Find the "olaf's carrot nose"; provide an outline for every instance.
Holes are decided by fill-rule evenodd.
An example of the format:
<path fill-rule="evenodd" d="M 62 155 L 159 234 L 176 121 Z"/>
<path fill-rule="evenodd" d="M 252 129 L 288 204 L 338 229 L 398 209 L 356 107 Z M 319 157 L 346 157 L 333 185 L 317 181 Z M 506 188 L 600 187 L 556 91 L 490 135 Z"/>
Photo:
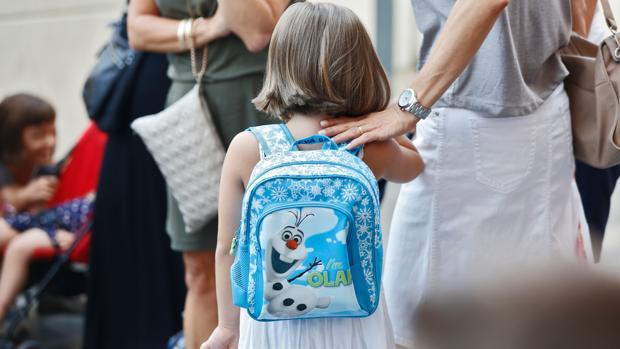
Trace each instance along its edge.
<path fill-rule="evenodd" d="M 294 250 L 298 247 L 298 244 L 296 240 L 292 239 L 286 242 L 286 245 L 289 249 Z"/>

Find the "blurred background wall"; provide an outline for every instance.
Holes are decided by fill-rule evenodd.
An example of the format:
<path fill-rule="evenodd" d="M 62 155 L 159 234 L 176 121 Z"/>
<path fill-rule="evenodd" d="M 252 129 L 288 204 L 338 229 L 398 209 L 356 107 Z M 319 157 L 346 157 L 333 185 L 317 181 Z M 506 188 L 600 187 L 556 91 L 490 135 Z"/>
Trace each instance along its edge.
<path fill-rule="evenodd" d="M 96 55 L 111 33 L 108 24 L 118 18 L 125 5 L 125 0 L 22 0 L 18 1 L 0 0 L 0 98 L 19 92 L 30 92 L 41 96 L 52 102 L 58 113 L 59 146 L 56 156 L 61 156 L 68 151 L 88 122 L 81 98 L 81 89 L 86 76 L 95 62 Z M 400 45 L 394 46 L 391 63 L 395 70 L 411 70 L 415 62 L 418 36 L 408 0 L 338 0 L 332 2 L 352 8 L 361 17 L 375 43 L 377 39 L 377 7 L 380 1 L 390 5 L 391 13 L 385 32 L 394 32 L 394 42 L 410 41 L 415 49 Z M 390 29 L 397 28 L 407 28 L 397 32 Z"/>
<path fill-rule="evenodd" d="M 42 96 L 51 102 L 57 110 L 58 119 L 59 147 L 56 156 L 62 156 L 76 140 L 88 121 L 81 97 L 81 90 L 84 80 L 95 61 L 96 54 L 111 32 L 107 25 L 119 15 L 123 4 L 123 0 L 22 0 L 18 1 L 0 0 L 0 96 L 21 92 L 29 92 Z"/>
<path fill-rule="evenodd" d="M 52 102 L 58 113 L 59 146 L 57 156 L 65 153 L 75 141 L 88 122 L 81 98 L 82 85 L 95 60 L 98 51 L 110 35 L 109 23 L 119 16 L 125 5 L 125 0 L 0 0 L 0 97 L 22 91 L 26 91 L 41 95 Z M 415 65 L 420 36 L 417 31 L 409 0 L 334 0 L 333 2 L 353 9 L 365 24 L 386 65 L 394 77 L 394 90 L 398 91 L 409 81 Z M 620 1 L 612 1 L 616 11 L 620 15 Z"/>

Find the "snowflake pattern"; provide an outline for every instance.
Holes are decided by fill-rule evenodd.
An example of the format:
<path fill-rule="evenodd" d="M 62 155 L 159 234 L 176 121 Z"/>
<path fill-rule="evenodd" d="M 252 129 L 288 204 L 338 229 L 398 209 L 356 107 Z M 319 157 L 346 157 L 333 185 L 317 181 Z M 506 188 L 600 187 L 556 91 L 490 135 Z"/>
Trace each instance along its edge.
<path fill-rule="evenodd" d="M 252 203 L 252 210 L 256 210 L 256 211 L 260 210 L 264 207 L 262 203 L 262 200 L 253 200 Z"/>
<path fill-rule="evenodd" d="M 254 134 L 258 138 L 262 138 L 267 143 L 268 149 L 264 149 L 262 141 L 259 145 L 261 153 L 261 158 L 265 158 L 281 152 L 289 151 L 291 147 L 291 142 L 288 135 L 284 129 L 285 125 L 281 124 L 279 125 L 269 125 L 249 128 L 248 130 Z"/>
<path fill-rule="evenodd" d="M 363 207 L 365 208 L 359 209 L 357 210 L 356 214 L 356 218 L 358 223 L 364 224 L 370 221 L 373 217 L 374 212 L 368 207 Z"/>
<path fill-rule="evenodd" d="M 327 186 L 323 191 L 323 195 L 327 197 L 333 197 L 336 192 L 335 188 L 330 186 Z"/>
<path fill-rule="evenodd" d="M 341 193 L 342 193 L 342 198 L 347 201 L 353 201 L 357 199 L 358 195 L 358 187 L 353 183 L 348 183 L 343 189 Z"/>
<path fill-rule="evenodd" d="M 276 186 L 275 188 L 271 182 L 273 188 L 270 193 L 271 195 L 271 199 L 276 202 L 280 202 L 286 199 L 288 195 L 288 190 L 282 186 Z"/>
<path fill-rule="evenodd" d="M 269 148 L 266 152 L 261 141 L 261 152 L 266 153 L 254 170 L 243 201 L 243 210 L 239 233 L 237 238 L 241 251 L 249 251 L 249 266 L 244 270 L 249 270 L 248 285 L 240 285 L 247 290 L 248 311 L 252 314 L 258 313 L 256 285 L 261 282 L 262 274 L 260 270 L 260 245 L 257 230 L 258 219 L 265 211 L 283 203 L 306 202 L 323 202 L 336 204 L 350 209 L 354 216 L 353 226 L 351 232 L 357 241 L 363 277 L 371 304 L 377 304 L 382 251 L 380 220 L 379 214 L 380 210 L 377 182 L 367 166 L 358 158 L 345 151 L 340 150 L 326 151 L 289 151 L 291 147 L 290 137 L 282 127 L 277 125 L 271 125 L 252 128 L 252 132 L 261 136 Z M 380 263 L 375 266 L 375 259 Z"/>
<path fill-rule="evenodd" d="M 367 225 L 365 224 L 361 224 L 357 226 L 358 230 L 361 234 L 365 234 L 369 233 L 370 229 L 371 228 Z"/>
<path fill-rule="evenodd" d="M 311 191 L 312 195 L 320 195 L 322 191 L 320 185 L 316 184 L 310 188 L 310 193 Z"/>

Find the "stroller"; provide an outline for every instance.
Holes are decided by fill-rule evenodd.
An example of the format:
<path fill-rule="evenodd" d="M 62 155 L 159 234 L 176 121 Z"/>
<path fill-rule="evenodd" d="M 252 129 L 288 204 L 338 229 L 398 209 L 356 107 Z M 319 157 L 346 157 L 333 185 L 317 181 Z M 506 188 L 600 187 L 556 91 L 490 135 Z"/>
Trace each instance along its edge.
<path fill-rule="evenodd" d="M 41 276 L 35 281 L 29 282 L 29 286 L 20 296 L 14 312 L 7 317 L 4 337 L 0 339 L 0 349 L 28 349 L 43 348 L 40 344 L 28 338 L 28 333 L 24 329 L 23 324 L 33 308 L 38 304 L 42 296 L 51 289 L 58 291 L 63 294 L 74 295 L 84 293 L 90 242 L 90 229 L 92 225 L 92 216 L 75 232 L 75 240 L 67 250 L 61 251 L 53 248 L 37 249 L 32 258 L 31 275 L 28 279 L 32 280 L 34 275 Z M 49 207 L 95 192 L 98 182 L 101 163 L 107 137 L 91 123 L 67 157 L 60 162 L 58 174 L 59 182 L 56 192 L 48 204 Z"/>

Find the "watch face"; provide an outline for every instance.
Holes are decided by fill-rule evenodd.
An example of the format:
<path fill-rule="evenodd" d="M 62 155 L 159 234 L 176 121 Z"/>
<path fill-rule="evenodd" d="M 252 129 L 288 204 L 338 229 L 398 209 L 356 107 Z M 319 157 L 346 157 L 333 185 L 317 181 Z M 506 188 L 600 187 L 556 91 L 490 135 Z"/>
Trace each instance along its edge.
<path fill-rule="evenodd" d="M 410 105 L 411 101 L 412 101 L 413 93 L 410 89 L 407 89 L 402 92 L 399 98 L 398 103 L 400 107 L 406 107 L 406 106 Z"/>

